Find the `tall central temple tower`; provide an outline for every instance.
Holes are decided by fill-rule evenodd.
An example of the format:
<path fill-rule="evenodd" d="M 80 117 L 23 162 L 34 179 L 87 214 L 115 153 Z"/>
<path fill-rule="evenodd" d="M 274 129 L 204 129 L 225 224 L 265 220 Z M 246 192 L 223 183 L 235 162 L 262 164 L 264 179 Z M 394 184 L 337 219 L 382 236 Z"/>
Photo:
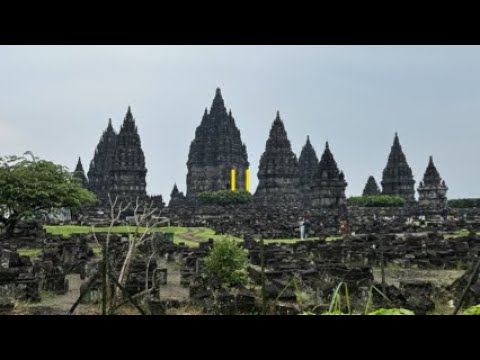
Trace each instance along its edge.
<path fill-rule="evenodd" d="M 209 113 L 206 108 L 200 125 L 196 128 L 195 139 L 191 142 L 187 165 L 188 170 L 187 177 L 187 197 L 194 197 L 200 193 L 205 191 L 228 190 L 231 185 L 231 170 L 236 169 L 236 188 L 245 189 L 245 172 L 249 165 L 246 147 L 242 142 L 240 131 L 237 127 L 231 111 L 227 112 L 220 89 L 218 87 Z"/>

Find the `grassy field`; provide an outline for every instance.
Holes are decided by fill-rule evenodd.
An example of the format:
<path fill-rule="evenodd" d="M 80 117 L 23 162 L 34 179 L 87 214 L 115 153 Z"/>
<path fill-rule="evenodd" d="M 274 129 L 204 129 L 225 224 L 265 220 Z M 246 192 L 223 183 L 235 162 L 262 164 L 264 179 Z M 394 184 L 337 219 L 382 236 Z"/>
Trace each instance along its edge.
<path fill-rule="evenodd" d="M 215 241 L 227 238 L 237 241 L 241 241 L 243 239 L 229 235 L 216 235 L 213 229 L 205 227 L 177 227 L 171 226 L 169 227 L 158 227 L 150 229 L 152 232 L 173 233 L 174 235 L 174 244 L 183 243 L 190 247 L 198 247 L 199 243 L 206 241 L 211 238 Z M 47 232 L 54 235 L 60 235 L 64 238 L 68 238 L 73 234 L 88 234 L 93 232 L 98 233 L 108 233 L 109 227 L 73 226 L 67 225 L 65 226 L 46 226 L 44 227 Z M 135 226 L 116 226 L 112 228 L 112 233 L 128 233 L 132 234 L 135 230 Z M 294 243 L 301 240 L 297 238 L 292 239 L 266 239 L 264 243 Z M 340 239 L 343 237 L 333 236 L 329 236 L 326 241 L 331 241 Z M 138 229 L 141 233 L 146 229 L 142 227 Z M 312 238 L 308 240 L 316 240 Z"/>
<path fill-rule="evenodd" d="M 461 230 L 456 231 L 450 234 L 447 234 L 443 237 L 446 239 L 458 238 L 460 237 L 467 236 L 469 235 L 469 231 L 465 229 L 461 229 Z"/>
<path fill-rule="evenodd" d="M 96 233 L 105 233 L 109 231 L 109 227 L 100 227 L 78 226 L 67 225 L 61 226 L 53 226 L 45 225 L 44 228 L 48 233 L 55 235 L 61 235 L 65 237 L 68 237 L 73 234 L 88 234 L 92 232 L 92 229 Z M 179 234 L 187 232 L 188 228 L 182 227 L 159 227 L 150 229 L 153 232 L 158 232 Z M 114 226 L 112 229 L 112 233 L 135 233 L 135 226 Z M 145 231 L 145 227 L 140 227 L 139 232 Z"/>
<path fill-rule="evenodd" d="M 22 256 L 28 256 L 32 259 L 38 258 L 42 250 L 40 249 L 21 248 L 19 248 L 18 251 L 19 255 Z"/>

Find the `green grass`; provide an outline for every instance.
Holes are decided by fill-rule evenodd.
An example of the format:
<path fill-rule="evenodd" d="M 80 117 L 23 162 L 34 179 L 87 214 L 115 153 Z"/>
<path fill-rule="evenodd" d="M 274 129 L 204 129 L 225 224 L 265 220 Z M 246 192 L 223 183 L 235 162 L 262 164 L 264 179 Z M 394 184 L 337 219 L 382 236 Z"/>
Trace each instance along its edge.
<path fill-rule="evenodd" d="M 228 238 L 241 243 L 241 238 L 229 235 L 217 235 L 213 229 L 205 227 L 158 227 L 150 229 L 153 232 L 174 233 L 174 243 L 176 244 L 183 243 L 190 247 L 198 247 L 200 242 L 208 241 L 210 239 L 216 241 Z M 69 238 L 73 234 L 88 234 L 92 232 L 92 227 L 86 226 L 43 226 L 48 233 L 55 235 L 60 235 L 65 238 Z M 134 226 L 116 226 L 112 228 L 112 233 L 132 233 L 136 230 Z M 292 238 L 288 239 L 266 239 L 264 243 L 295 243 L 302 240 L 296 238 Z M 110 229 L 107 227 L 94 227 L 93 230 L 97 233 L 106 233 Z M 327 236 L 327 241 L 342 239 L 344 237 L 338 236 Z M 140 233 L 146 230 L 143 226 L 139 228 Z M 315 238 L 310 238 L 306 240 L 319 240 Z"/>
<path fill-rule="evenodd" d="M 215 230 L 208 228 L 202 227 L 198 227 L 200 228 L 189 228 L 194 231 L 192 231 L 192 235 L 193 235 L 198 238 L 202 239 L 206 241 L 210 239 L 217 240 L 228 238 L 232 239 L 236 241 L 242 241 L 242 239 L 231 235 L 217 235 L 215 234 Z"/>
<path fill-rule="evenodd" d="M 443 237 L 446 239 L 450 239 L 457 238 L 461 237 L 468 236 L 470 232 L 469 231 L 465 229 L 460 229 L 462 230 L 459 230 L 449 234 L 447 234 Z M 475 233 L 478 235 L 480 235 L 480 232 Z"/>
<path fill-rule="evenodd" d="M 302 240 L 298 239 L 265 239 L 264 242 L 265 244 L 280 243 L 295 243 Z"/>
<path fill-rule="evenodd" d="M 69 225 L 61 226 L 53 226 L 45 225 L 44 228 L 48 234 L 57 235 L 69 236 L 73 234 L 88 234 L 92 232 L 92 227 L 86 226 L 73 226 Z M 158 232 L 171 233 L 178 234 L 187 232 L 188 228 L 180 227 L 161 227 L 151 228 L 150 230 L 154 232 Z M 114 226 L 112 229 L 112 233 L 135 233 L 135 226 Z M 106 233 L 109 231 L 109 227 L 94 227 L 93 229 L 95 233 Z M 145 227 L 139 227 L 139 232 L 145 231 Z"/>
<path fill-rule="evenodd" d="M 212 230 L 207 228 L 190 228 L 169 226 L 171 227 L 161 227 L 151 228 L 150 231 L 155 232 L 170 233 L 174 233 L 174 243 L 178 244 L 183 242 L 186 245 L 192 247 L 198 247 L 198 242 L 183 239 L 178 236 L 180 234 L 184 234 L 188 232 L 192 229 L 201 229 L 199 234 L 201 238 L 207 240 Z M 66 239 L 75 234 L 88 234 L 92 233 L 92 227 L 86 226 L 43 226 L 47 233 L 54 235 L 59 235 Z M 113 226 L 111 233 L 129 233 L 131 234 L 135 232 L 135 226 Z M 107 233 L 110 229 L 107 227 L 94 227 L 93 230 L 96 233 Z M 101 248 L 96 250 L 93 251 L 97 254 L 101 254 Z M 145 227 L 140 227 L 139 232 L 141 233 L 145 231 Z"/>
<path fill-rule="evenodd" d="M 22 256 L 27 256 L 31 258 L 32 259 L 36 258 L 40 256 L 42 250 L 40 249 L 23 248 L 19 248 L 18 251 L 19 255 Z"/>
<path fill-rule="evenodd" d="M 197 247 L 199 246 L 199 242 L 192 241 L 179 238 L 174 236 L 174 243 L 177 244 L 183 243 L 184 244 L 189 247 Z"/>
<path fill-rule="evenodd" d="M 448 234 L 445 235 L 444 238 L 447 239 L 459 238 L 460 237 L 467 236 L 469 233 L 469 231 L 465 229 L 461 229 L 461 230 L 456 231 L 452 233 Z"/>

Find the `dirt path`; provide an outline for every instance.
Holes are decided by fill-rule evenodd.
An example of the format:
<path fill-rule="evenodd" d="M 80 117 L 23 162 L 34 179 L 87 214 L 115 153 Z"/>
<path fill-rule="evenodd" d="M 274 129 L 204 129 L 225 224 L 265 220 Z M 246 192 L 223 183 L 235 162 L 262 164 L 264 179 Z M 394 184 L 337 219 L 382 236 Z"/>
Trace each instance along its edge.
<path fill-rule="evenodd" d="M 205 239 L 195 236 L 202 231 L 204 230 L 202 229 L 193 229 L 189 228 L 187 232 L 182 234 L 177 234 L 178 237 L 183 240 L 190 241 L 198 243 L 201 242 L 205 242 Z"/>
<path fill-rule="evenodd" d="M 82 281 L 79 274 L 70 274 L 65 277 L 67 278 L 69 283 L 69 290 L 64 294 L 60 295 L 56 295 L 52 293 L 41 293 L 42 300 L 37 303 L 30 303 L 22 305 L 15 309 L 13 313 L 20 314 L 30 314 L 34 315 L 36 314 L 67 315 L 70 309 L 80 295 L 80 288 Z M 75 310 L 74 314 L 99 314 L 98 306 L 81 304 Z"/>
<path fill-rule="evenodd" d="M 399 281 L 416 280 L 429 281 L 438 286 L 451 284 L 455 280 L 462 276 L 465 271 L 463 270 L 438 270 L 416 269 L 387 269 L 385 271 L 385 276 L 387 284 L 392 284 L 399 287 Z M 373 272 L 375 281 L 381 282 L 381 269 L 374 269 Z"/>
<path fill-rule="evenodd" d="M 187 301 L 189 298 L 189 292 L 188 288 L 181 286 L 180 281 L 180 272 L 181 266 L 178 264 L 170 262 L 163 261 L 160 263 L 160 267 L 167 268 L 168 272 L 167 279 L 167 285 L 160 285 L 160 300 L 168 300 Z"/>

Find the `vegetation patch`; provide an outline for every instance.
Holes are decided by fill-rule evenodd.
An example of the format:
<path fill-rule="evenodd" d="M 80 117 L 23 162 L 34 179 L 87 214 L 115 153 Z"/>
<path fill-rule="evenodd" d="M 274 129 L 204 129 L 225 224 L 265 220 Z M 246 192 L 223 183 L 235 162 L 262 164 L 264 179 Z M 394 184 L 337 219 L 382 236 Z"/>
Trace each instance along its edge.
<path fill-rule="evenodd" d="M 26 256 L 30 257 L 30 259 L 38 258 L 40 255 L 42 251 L 41 249 L 23 248 L 19 248 L 18 251 L 19 255 L 22 256 Z"/>
<path fill-rule="evenodd" d="M 369 207 L 403 207 L 405 204 L 405 200 L 401 197 L 397 196 L 381 195 L 371 195 L 367 196 L 363 196 L 351 197 L 347 199 L 348 206 Z"/>
<path fill-rule="evenodd" d="M 89 234 L 93 232 L 98 233 L 106 233 L 110 231 L 112 233 L 134 233 L 137 227 L 133 226 L 115 226 L 110 229 L 110 227 L 95 227 L 85 226 L 63 225 L 58 226 L 56 225 L 45 225 L 44 228 L 47 233 L 54 235 L 61 235 L 69 237 L 73 234 Z M 170 233 L 179 234 L 187 232 L 188 228 L 182 227 L 177 227 L 171 226 L 169 227 L 160 227 L 150 228 L 149 231 L 154 232 Z M 143 232 L 147 229 L 144 227 L 139 227 L 138 230 L 139 232 Z"/>
<path fill-rule="evenodd" d="M 447 203 L 448 207 L 453 208 L 471 208 L 480 207 L 480 199 L 474 198 L 465 198 L 463 199 L 449 199 Z"/>
<path fill-rule="evenodd" d="M 222 190 L 218 191 L 211 191 L 203 192 L 199 194 L 199 198 L 204 204 L 217 205 L 226 206 L 224 205 L 229 205 L 248 204 L 253 202 L 253 196 L 248 192 L 244 190 L 235 191 Z"/>
<path fill-rule="evenodd" d="M 463 315 L 480 315 L 480 305 L 476 305 L 476 306 L 471 307 L 467 309 L 463 312 Z"/>
<path fill-rule="evenodd" d="M 402 308 L 393 308 L 389 309 L 381 308 L 367 314 L 370 315 L 416 315 L 413 311 Z"/>
<path fill-rule="evenodd" d="M 205 273 L 209 280 L 216 283 L 228 286 L 232 286 L 246 282 L 248 278 L 247 274 L 248 258 L 247 250 L 241 248 L 234 240 L 228 239 L 215 242 L 211 251 L 204 259 Z"/>

